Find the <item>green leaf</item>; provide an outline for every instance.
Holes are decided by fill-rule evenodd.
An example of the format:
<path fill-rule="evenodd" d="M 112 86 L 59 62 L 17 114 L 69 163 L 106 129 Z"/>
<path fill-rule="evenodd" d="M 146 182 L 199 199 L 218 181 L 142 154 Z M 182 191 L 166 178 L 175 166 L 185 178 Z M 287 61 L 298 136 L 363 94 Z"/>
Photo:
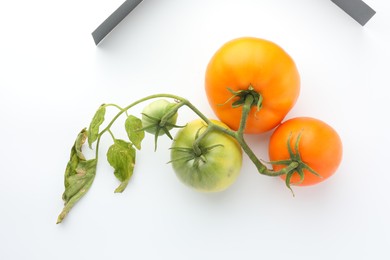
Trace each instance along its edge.
<path fill-rule="evenodd" d="M 114 169 L 114 174 L 121 183 L 115 191 L 117 193 L 123 192 L 127 185 L 133 173 L 134 168 L 135 164 L 136 151 L 131 143 L 118 139 L 116 139 L 114 143 L 108 150 L 107 155 L 107 159 L 109 163 Z"/>
<path fill-rule="evenodd" d="M 89 184 L 93 179 L 96 173 L 96 159 L 91 159 L 93 160 L 84 161 L 80 161 L 77 166 L 77 167 L 74 172 L 75 174 L 72 175 L 68 177 L 68 186 L 63 194 L 63 200 L 67 203 L 69 202 L 71 198 L 75 196 L 81 192 L 85 193 L 86 189 Z M 84 189 L 85 191 L 82 190 Z"/>
<path fill-rule="evenodd" d="M 97 140 L 99 132 L 99 128 L 100 126 L 104 121 L 104 119 L 106 111 L 105 105 L 103 103 L 96 112 L 89 126 L 88 131 L 88 143 L 90 148 L 92 148 L 92 144 Z"/>
<path fill-rule="evenodd" d="M 139 150 L 141 149 L 141 143 L 145 136 L 145 133 L 143 129 L 142 131 L 143 126 L 142 125 L 142 121 L 138 118 L 132 115 L 131 115 L 129 116 L 128 116 L 125 122 L 125 127 L 129 140 L 133 143 L 135 147 Z"/>
<path fill-rule="evenodd" d="M 80 132 L 77 137 L 75 142 L 71 150 L 70 159 L 67 165 L 65 172 L 65 179 L 64 177 L 65 183 L 65 187 L 66 189 L 69 184 L 68 179 L 74 172 L 80 160 L 86 160 L 84 155 L 83 154 L 81 149 L 87 138 L 87 131 L 84 127 Z"/>
<path fill-rule="evenodd" d="M 67 165 L 65 172 L 64 182 L 65 190 L 62 196 L 65 205 L 57 220 L 57 224 L 62 222 L 62 221 L 66 216 L 74 205 L 77 202 L 84 196 L 91 186 L 95 177 L 96 171 L 97 159 L 86 160 L 82 152 L 82 147 L 85 142 L 87 138 L 88 133 L 85 127 L 78 135 L 74 144 L 71 150 L 70 159 Z"/>
<path fill-rule="evenodd" d="M 85 127 L 84 129 L 81 130 L 81 131 L 78 135 L 75 142 L 74 146 L 73 146 L 71 154 L 72 154 L 74 148 L 74 152 L 79 159 L 84 160 L 85 160 L 85 158 L 82 152 L 82 147 L 86 140 L 88 135 L 88 132 Z"/>

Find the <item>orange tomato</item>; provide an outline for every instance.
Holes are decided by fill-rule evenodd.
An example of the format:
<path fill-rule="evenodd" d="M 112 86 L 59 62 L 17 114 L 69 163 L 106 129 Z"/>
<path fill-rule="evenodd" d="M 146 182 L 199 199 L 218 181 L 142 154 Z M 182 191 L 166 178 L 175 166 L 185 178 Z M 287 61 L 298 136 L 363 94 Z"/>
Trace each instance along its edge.
<path fill-rule="evenodd" d="M 293 173 L 290 184 L 303 186 L 315 184 L 323 181 L 333 175 L 340 164 L 342 157 L 342 142 L 337 132 L 329 125 L 317 119 L 306 117 L 301 117 L 288 120 L 277 127 L 271 137 L 269 145 L 269 156 L 271 161 L 278 161 L 290 159 L 290 154 L 288 150 L 288 141 L 294 154 L 298 153 L 295 148 L 298 135 L 301 135 L 298 144 L 298 149 L 302 162 L 308 166 L 322 177 L 317 176 L 306 169 L 303 170 L 304 176 L 304 180 L 300 184 L 300 177 L 297 172 Z M 286 165 L 272 165 L 275 171 L 282 169 Z M 286 180 L 286 174 L 281 177 Z"/>
<path fill-rule="evenodd" d="M 218 118 L 234 130 L 238 130 L 241 117 L 241 108 L 233 108 L 232 104 L 236 99 L 231 100 L 226 103 L 232 95 L 228 88 L 234 91 L 247 90 L 251 86 L 261 95 L 263 99 L 261 108 L 258 112 L 254 105 L 250 112 L 244 133 L 261 133 L 271 130 L 279 124 L 294 105 L 298 97 L 300 89 L 300 79 L 298 71 L 292 58 L 280 47 L 274 43 L 263 39 L 247 37 L 232 40 L 223 45 L 214 55 L 207 66 L 205 78 L 205 87 L 208 100 L 213 110 Z"/>

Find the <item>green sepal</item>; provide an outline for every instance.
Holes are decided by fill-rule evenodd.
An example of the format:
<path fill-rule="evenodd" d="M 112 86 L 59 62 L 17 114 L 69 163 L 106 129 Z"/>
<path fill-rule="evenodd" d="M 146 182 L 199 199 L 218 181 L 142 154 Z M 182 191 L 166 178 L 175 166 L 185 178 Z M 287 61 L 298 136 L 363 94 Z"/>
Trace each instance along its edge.
<path fill-rule="evenodd" d="M 114 193 L 120 193 L 124 191 L 127 186 L 130 179 L 133 174 L 135 163 L 136 155 L 136 151 L 132 144 L 123 140 L 116 139 L 113 145 L 110 146 L 107 153 L 107 159 L 109 163 L 114 169 L 114 174 L 121 183 L 116 189 Z"/>
<path fill-rule="evenodd" d="M 232 88 L 227 88 L 227 90 L 233 95 L 224 103 L 219 106 L 224 105 L 231 101 L 234 99 L 236 100 L 232 102 L 232 107 L 235 108 L 240 107 L 245 105 L 246 99 L 249 95 L 253 97 L 253 101 L 250 107 L 255 106 L 257 110 L 257 113 L 262 107 L 263 98 L 261 94 L 255 91 L 254 87 L 250 84 L 247 90 L 240 90 L 236 91 L 231 89 Z"/>
<path fill-rule="evenodd" d="M 173 137 L 170 132 L 170 129 L 175 128 L 183 128 L 186 126 L 181 126 L 174 124 L 170 123 L 167 120 L 163 126 L 160 126 L 160 119 L 150 116 L 144 113 L 142 113 L 142 115 L 153 121 L 154 121 L 154 123 L 147 126 L 143 126 L 140 130 L 150 132 L 150 131 L 147 130 L 154 130 L 151 132 L 156 132 L 154 134 L 154 150 L 157 151 L 158 137 L 164 134 L 170 139 L 173 140 Z"/>
<path fill-rule="evenodd" d="M 297 138 L 294 144 L 294 150 L 291 144 L 292 133 L 289 134 L 287 141 L 287 148 L 289 155 L 289 159 L 267 162 L 274 165 L 281 165 L 292 166 L 295 164 L 293 168 L 285 173 L 286 177 L 285 181 L 286 185 L 291 191 L 293 195 L 295 195 L 290 185 L 297 185 L 301 184 L 304 180 L 305 176 L 304 170 L 306 170 L 312 174 L 316 175 L 316 176 L 321 178 L 323 177 L 302 160 L 299 149 L 299 144 L 302 137 L 302 130 L 298 134 Z M 294 173 L 298 174 L 300 178 L 298 182 L 294 183 L 291 183 L 291 179 Z"/>

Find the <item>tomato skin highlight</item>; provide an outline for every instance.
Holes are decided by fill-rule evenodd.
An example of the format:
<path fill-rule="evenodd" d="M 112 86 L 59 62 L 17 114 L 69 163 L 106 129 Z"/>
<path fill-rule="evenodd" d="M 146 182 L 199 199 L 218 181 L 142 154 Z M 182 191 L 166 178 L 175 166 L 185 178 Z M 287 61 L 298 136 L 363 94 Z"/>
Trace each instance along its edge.
<path fill-rule="evenodd" d="M 254 134 L 266 132 L 274 128 L 279 124 L 294 105 L 299 95 L 300 89 L 300 77 L 296 66 L 292 58 L 280 47 L 274 43 L 263 39 L 248 37 L 243 37 L 227 42 L 214 54 L 209 63 L 206 70 L 205 81 L 205 87 L 208 100 L 213 110 L 219 119 L 234 130 L 238 130 L 242 108 L 233 108 L 231 104 L 235 100 L 225 103 L 233 95 L 226 89 L 229 88 L 235 91 L 247 90 L 251 85 L 256 92 L 261 94 L 263 98 L 262 107 L 258 112 L 256 107 L 252 107 L 244 133 Z"/>
<path fill-rule="evenodd" d="M 198 119 L 189 123 L 177 133 L 172 144 L 171 153 L 171 164 L 179 180 L 188 186 L 198 191 L 207 192 L 217 192 L 225 190 L 233 184 L 239 175 L 242 164 L 242 151 L 241 147 L 235 139 L 221 132 L 215 131 L 209 132 L 200 142 L 199 146 L 202 150 L 208 147 L 215 147 L 203 154 L 206 162 L 200 161 L 199 165 L 194 165 L 194 159 L 187 160 L 181 158 L 187 158 L 188 152 L 184 152 L 182 148 L 192 150 L 196 136 L 204 132 L 207 126 L 204 121 Z M 215 120 L 210 120 L 216 124 L 228 128 L 225 124 Z"/>
<path fill-rule="evenodd" d="M 269 157 L 271 162 L 276 161 L 290 159 L 289 153 L 287 148 L 288 138 L 291 137 L 290 142 L 292 148 L 296 153 L 294 146 L 298 136 L 301 132 L 301 137 L 298 148 L 302 160 L 322 177 L 319 177 L 304 169 L 304 179 L 301 184 L 299 174 L 294 173 L 291 178 L 291 185 L 304 186 L 316 184 L 325 180 L 334 174 L 341 163 L 343 150 L 342 146 L 342 142 L 337 132 L 331 126 L 320 120 L 308 117 L 298 117 L 286 121 L 277 127 L 271 136 L 269 144 Z M 280 165 L 273 165 L 273 169 L 276 171 L 281 169 L 286 166 Z M 286 176 L 280 176 L 285 180 Z"/>

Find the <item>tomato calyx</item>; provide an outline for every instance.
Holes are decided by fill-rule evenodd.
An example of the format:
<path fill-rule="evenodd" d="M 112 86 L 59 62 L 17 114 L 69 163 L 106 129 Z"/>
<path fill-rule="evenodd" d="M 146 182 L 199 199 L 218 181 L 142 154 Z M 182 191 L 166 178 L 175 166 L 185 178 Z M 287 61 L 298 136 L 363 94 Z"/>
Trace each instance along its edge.
<path fill-rule="evenodd" d="M 271 161 L 270 164 L 279 165 L 285 165 L 291 168 L 285 173 L 286 177 L 285 182 L 287 187 L 289 188 L 293 195 L 295 195 L 290 185 L 297 185 L 301 184 L 304 180 L 305 176 L 304 169 L 320 178 L 323 178 L 318 173 L 307 164 L 303 162 L 299 151 L 299 143 L 301 139 L 302 133 L 303 132 L 299 132 L 297 139 L 294 145 L 294 150 L 291 145 L 291 140 L 292 134 L 291 132 L 289 136 L 287 142 L 287 147 L 290 159 L 274 161 Z M 301 179 L 297 182 L 293 183 L 292 184 L 291 179 L 294 173 L 297 173 Z"/>
<path fill-rule="evenodd" d="M 168 163 L 171 163 L 175 161 L 179 161 L 183 160 L 187 162 L 193 161 L 192 166 L 197 168 L 203 164 L 207 163 L 207 159 L 206 156 L 208 152 L 218 147 L 223 147 L 223 145 L 221 144 L 217 144 L 208 147 L 200 146 L 190 148 L 184 147 L 171 147 L 170 149 L 183 153 L 183 156 L 174 160 L 169 161 Z"/>
<path fill-rule="evenodd" d="M 248 89 L 246 90 L 240 90 L 236 91 L 230 88 L 226 88 L 232 95 L 223 105 L 234 99 L 237 99 L 232 103 L 232 107 L 235 108 L 242 106 L 244 106 L 249 96 L 251 97 L 252 101 L 250 105 L 250 107 L 255 106 L 258 112 L 261 109 L 262 105 L 263 98 L 261 94 L 255 91 L 252 85 L 249 85 Z"/>
<path fill-rule="evenodd" d="M 155 151 L 157 148 L 157 143 L 158 137 L 162 135 L 167 135 L 172 141 L 173 139 L 170 130 L 174 128 L 181 128 L 185 127 L 176 125 L 178 114 L 179 108 L 186 104 L 185 101 L 181 100 L 175 99 L 175 102 L 170 102 L 164 99 L 159 99 L 147 105 L 143 110 L 141 114 L 142 116 L 142 127 L 139 131 L 144 131 L 154 135 L 155 147 Z"/>
<path fill-rule="evenodd" d="M 197 168 L 203 164 L 207 163 L 207 159 L 206 156 L 208 152 L 218 147 L 223 147 L 223 145 L 221 144 L 217 144 L 209 146 L 205 146 L 201 144 L 201 140 L 203 140 L 212 129 L 212 127 L 205 125 L 204 125 L 198 129 L 195 135 L 194 141 L 192 146 L 191 148 L 185 147 L 173 147 L 170 149 L 183 153 L 183 156 L 177 159 L 170 161 L 169 163 L 176 161 L 185 160 L 183 161 L 188 162 L 193 161 L 193 162 L 192 166 Z M 206 130 L 202 133 L 200 133 L 202 129 L 203 129 L 206 128 Z"/>
<path fill-rule="evenodd" d="M 182 128 L 185 126 L 179 126 L 170 122 L 167 120 L 163 120 L 159 118 L 154 117 L 144 113 L 140 113 L 148 119 L 153 123 L 149 125 L 140 129 L 140 131 L 145 131 L 152 130 L 152 128 L 154 133 L 155 151 L 157 148 L 157 144 L 158 138 L 159 136 L 164 134 L 168 136 L 172 141 L 174 139 L 173 138 L 170 132 L 171 129 L 176 128 Z"/>

